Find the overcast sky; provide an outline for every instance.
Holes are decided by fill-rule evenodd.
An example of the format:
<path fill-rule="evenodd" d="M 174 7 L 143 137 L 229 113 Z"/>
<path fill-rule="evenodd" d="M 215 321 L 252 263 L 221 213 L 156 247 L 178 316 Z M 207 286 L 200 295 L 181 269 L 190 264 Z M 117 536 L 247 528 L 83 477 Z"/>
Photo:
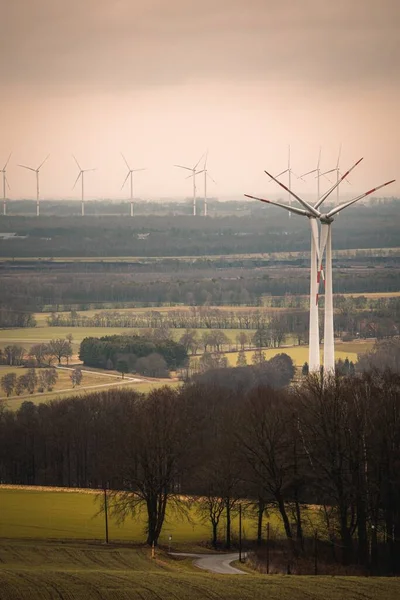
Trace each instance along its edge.
<path fill-rule="evenodd" d="M 319 149 L 322 145 L 321 169 L 333 169 L 342 143 L 341 165 L 343 169 L 362 156 L 366 157 L 344 190 L 345 194 L 366 190 L 393 177 L 399 180 L 385 191 L 385 195 L 400 195 L 400 40 L 400 0 L 203 0 L 199 2 L 179 0 L 0 0 L 0 59 L 1 107 L 0 168 L 12 150 L 8 174 L 11 198 L 35 196 L 34 174 L 16 166 L 18 162 L 36 167 L 50 152 L 50 158 L 41 171 L 41 197 L 79 197 L 79 189 L 71 190 L 78 171 L 71 155 L 75 154 L 83 168 L 98 168 L 85 176 L 87 198 L 128 196 L 128 189 L 120 190 L 127 170 L 119 152 L 123 152 L 133 168 L 148 167 L 136 179 L 137 196 L 149 198 L 191 195 L 191 182 L 184 171 L 173 167 L 175 163 L 193 166 L 208 147 L 209 151 L 209 170 L 218 185 L 210 184 L 209 193 L 224 198 L 253 192 L 274 198 L 279 191 L 263 174 L 264 167 L 276 173 L 286 168 L 288 143 L 291 147 L 293 172 L 300 174 L 316 167 Z M 307 182 L 297 181 L 292 185 L 299 193 L 312 194 L 317 184 L 311 176 Z M 200 178 L 198 194 L 203 193 Z"/>

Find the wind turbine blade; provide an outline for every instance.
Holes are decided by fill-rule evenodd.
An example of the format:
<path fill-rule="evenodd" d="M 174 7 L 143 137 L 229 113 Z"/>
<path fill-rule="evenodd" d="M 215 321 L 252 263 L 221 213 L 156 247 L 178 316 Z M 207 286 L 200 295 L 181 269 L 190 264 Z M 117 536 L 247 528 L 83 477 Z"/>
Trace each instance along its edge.
<path fill-rule="evenodd" d="M 82 170 L 81 170 L 78 175 L 72 188 L 73 189 L 74 189 L 77 183 L 83 172 Z"/>
<path fill-rule="evenodd" d="M 121 151 L 121 155 L 129 171 L 131 170 L 129 165 L 125 157 L 122 153 Z"/>
<path fill-rule="evenodd" d="M 36 169 L 30 167 L 25 165 L 18 164 L 17 166 L 24 168 L 25 168 L 34 172 L 36 172 Z"/>
<path fill-rule="evenodd" d="M 205 154 L 204 168 L 205 172 L 207 170 L 207 166 L 208 154 L 209 151 L 208 148 Z"/>
<path fill-rule="evenodd" d="M 72 155 L 80 171 L 82 171 L 81 167 L 76 158 L 74 155 Z"/>
<path fill-rule="evenodd" d="M 207 178 L 208 177 L 214 184 L 218 184 L 217 183 L 213 178 L 211 175 L 210 176 L 207 170 L 205 170 Z"/>
<path fill-rule="evenodd" d="M 290 206 L 285 205 L 277 202 L 246 194 L 243 195 L 248 198 L 258 200 L 265 203 L 280 207 L 290 212 L 293 212 L 302 216 L 308 216 L 308 213 L 304 210 L 296 207 Z"/>
<path fill-rule="evenodd" d="M 321 216 L 320 215 L 319 211 L 318 211 L 312 206 L 298 196 L 284 184 L 277 179 L 269 173 L 266 170 L 265 173 L 269 176 L 281 187 L 287 191 L 292 196 L 299 201 L 301 205 L 305 208 L 313 215 L 317 217 Z"/>
<path fill-rule="evenodd" d="M 323 176 L 337 171 L 337 169 L 335 168 L 333 169 L 331 169 L 322 173 L 321 172 L 321 176 Z"/>
<path fill-rule="evenodd" d="M 275 176 L 277 178 L 283 175 L 289 171 L 289 169 L 285 169 L 285 170 L 281 172 Z M 271 179 L 273 178 L 270 178 L 267 183 L 268 183 L 273 180 Z"/>
<path fill-rule="evenodd" d="M 318 208 L 327 198 L 341 183 L 363 159 L 364 158 L 361 158 L 343 175 L 340 178 L 318 201 L 315 205 L 315 208 Z"/>
<path fill-rule="evenodd" d="M 313 173 L 317 172 L 318 170 L 319 169 L 315 169 L 313 170 L 312 170 L 299 176 L 299 178 L 301 178 Z"/>
<path fill-rule="evenodd" d="M 350 181 L 346 178 L 345 180 L 347 184 L 348 183 L 350 185 L 352 185 Z M 339 174 L 340 175 L 341 175 L 340 171 Z"/>
<path fill-rule="evenodd" d="M 383 184 L 372 189 L 350 201 L 339 206 L 331 210 L 326 216 L 331 217 L 338 213 L 344 209 L 350 206 L 361 199 L 382 188 L 396 181 L 397 180 L 392 180 Z"/>
<path fill-rule="evenodd" d="M 329 183 L 332 183 L 330 179 L 324 174 L 325 175 L 320 175 L 326 178 Z"/>
<path fill-rule="evenodd" d="M 7 186 L 10 191 L 11 189 L 11 188 L 8 181 L 7 177 L 5 175 L 5 181 Z"/>
<path fill-rule="evenodd" d="M 121 187 L 121 191 L 123 189 L 130 175 L 130 171 L 129 171 L 126 176 L 126 178 L 125 178 L 123 183 Z"/>
<path fill-rule="evenodd" d="M 49 158 L 50 154 L 48 154 L 41 164 L 39 166 L 37 169 L 38 172 L 40 169 L 44 164 L 47 160 Z"/>
<path fill-rule="evenodd" d="M 193 169 L 196 170 L 197 168 L 197 167 L 205 155 L 205 153 L 203 153 L 200 158 L 196 164 Z"/>
<path fill-rule="evenodd" d="M 204 170 L 206 169 L 201 169 L 203 170 L 197 171 L 195 173 L 196 175 L 200 174 L 206 171 Z"/>
<path fill-rule="evenodd" d="M 6 162 L 3 168 L 3 171 L 5 171 L 7 166 L 8 166 L 9 161 L 11 157 L 12 153 L 10 153 Z"/>
<path fill-rule="evenodd" d="M 175 165 L 177 164 L 173 165 L 178 168 L 182 168 L 190 171 L 193 171 L 193 169 L 185 166 L 179 165 Z"/>

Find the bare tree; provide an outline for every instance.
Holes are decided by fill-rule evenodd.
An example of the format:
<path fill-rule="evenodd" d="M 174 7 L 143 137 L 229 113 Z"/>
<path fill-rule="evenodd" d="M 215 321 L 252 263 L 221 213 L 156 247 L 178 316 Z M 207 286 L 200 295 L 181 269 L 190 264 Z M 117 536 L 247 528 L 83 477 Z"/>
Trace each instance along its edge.
<path fill-rule="evenodd" d="M 74 387 L 81 384 L 83 376 L 82 370 L 80 368 L 76 368 L 71 372 L 70 376 L 71 382 L 73 386 Z"/>
<path fill-rule="evenodd" d="M 1 386 L 5 393 L 8 398 L 12 393 L 13 392 L 16 385 L 17 377 L 15 373 L 6 373 L 1 379 Z"/>
<path fill-rule="evenodd" d="M 178 500 L 180 469 L 188 454 L 187 441 L 187 430 L 188 424 L 185 418 L 185 408 L 178 392 L 166 387 L 150 392 L 146 399 L 138 398 L 135 404 L 135 435 L 126 451 L 123 476 L 127 489 L 121 492 L 110 491 L 111 509 L 119 520 L 124 520 L 127 516 L 137 517 L 144 506 L 147 512 L 147 541 L 148 545 L 157 544 L 164 522 L 168 502 L 174 499 Z"/>
<path fill-rule="evenodd" d="M 58 360 L 58 364 L 61 364 L 62 359 L 65 358 L 68 360 L 72 355 L 72 347 L 71 343 L 66 339 L 59 338 L 50 341 L 48 345 L 50 354 L 54 356 Z"/>

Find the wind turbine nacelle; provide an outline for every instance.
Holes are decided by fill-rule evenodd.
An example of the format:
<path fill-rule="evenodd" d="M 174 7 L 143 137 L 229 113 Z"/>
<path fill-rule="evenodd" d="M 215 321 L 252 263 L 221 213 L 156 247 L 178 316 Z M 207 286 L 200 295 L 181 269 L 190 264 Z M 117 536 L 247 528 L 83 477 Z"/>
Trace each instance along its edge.
<path fill-rule="evenodd" d="M 324 214 L 320 216 L 320 222 L 323 224 L 330 224 L 334 221 L 333 217 L 328 216 L 327 214 Z"/>

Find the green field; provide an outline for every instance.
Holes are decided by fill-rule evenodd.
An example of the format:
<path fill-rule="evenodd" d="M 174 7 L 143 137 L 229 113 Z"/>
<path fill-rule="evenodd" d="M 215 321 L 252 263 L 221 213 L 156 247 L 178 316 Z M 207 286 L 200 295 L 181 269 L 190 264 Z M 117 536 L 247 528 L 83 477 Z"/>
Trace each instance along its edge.
<path fill-rule="evenodd" d="M 10 489 L 0 485 L 0 537 L 18 539 L 36 538 L 47 539 L 100 540 L 104 539 L 104 515 L 97 515 L 100 506 L 99 501 L 103 494 L 90 490 L 72 490 L 22 487 Z M 179 548 L 204 542 L 208 540 L 211 534 L 210 527 L 202 523 L 194 509 L 189 507 L 186 518 L 181 518 L 171 511 L 167 514 L 167 519 L 160 540 L 160 544 L 167 544 L 169 535 L 172 535 L 174 547 Z M 122 525 L 118 525 L 111 516 L 109 522 L 109 536 L 112 541 L 140 543 L 145 540 L 145 517 L 138 520 L 128 520 Z M 255 537 L 256 520 L 249 516 L 244 518 L 243 527 L 249 537 Z M 280 519 L 276 514 L 272 514 L 270 520 L 275 528 L 280 528 Z M 232 528 L 233 534 L 237 533 L 238 521 L 234 516 Z"/>
<path fill-rule="evenodd" d="M 50 599 L 73 600 L 259 600 L 362 600 L 397 600 L 400 595 L 400 581 L 393 578 L 321 577 L 293 576 L 264 576 L 252 573 L 242 576 L 209 574 L 193 567 L 188 559 L 183 560 L 170 557 L 164 552 L 157 552 L 155 559 L 151 559 L 149 549 L 81 543 L 58 543 L 5 541 L 0 548 L 0 600 L 44 600 Z"/>
<path fill-rule="evenodd" d="M 209 528 L 192 515 L 192 522 L 184 521 L 169 513 L 155 558 L 151 558 L 150 549 L 141 544 L 144 538 L 143 523 L 130 521 L 119 528 L 111 518 L 109 523 L 110 545 L 104 545 L 104 515 L 95 516 L 98 509 L 95 493 L 84 491 L 52 491 L 36 489 L 8 489 L 0 486 L 0 534 L 2 541 L 0 548 L 0 600 L 41 600 L 57 598 L 63 600 L 126 600 L 130 599 L 153 600 L 196 600 L 211 599 L 256 600 L 264 598 L 271 600 L 397 600 L 400 596 L 400 581 L 395 578 L 330 577 L 322 576 L 317 578 L 304 576 L 260 575 L 248 569 L 245 577 L 211 574 L 199 570 L 187 559 L 170 558 L 166 552 L 168 536 L 172 535 L 172 550 L 188 550 L 209 538 Z M 248 518 L 244 520 L 244 530 L 249 532 L 254 523 Z M 273 528 L 278 526 L 277 516 L 270 515 Z M 237 518 L 233 523 L 233 531 L 237 532 Z"/>

